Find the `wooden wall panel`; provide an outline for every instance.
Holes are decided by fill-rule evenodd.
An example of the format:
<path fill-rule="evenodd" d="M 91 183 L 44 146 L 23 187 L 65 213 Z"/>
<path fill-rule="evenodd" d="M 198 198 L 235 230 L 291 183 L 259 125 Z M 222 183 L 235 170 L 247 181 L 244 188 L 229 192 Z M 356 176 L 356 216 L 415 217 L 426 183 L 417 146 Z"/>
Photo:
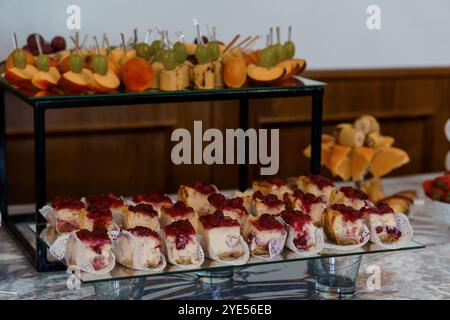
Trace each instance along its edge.
<path fill-rule="evenodd" d="M 234 188 L 237 184 L 237 165 L 173 165 L 170 160 L 170 151 L 174 144 L 169 137 L 174 128 L 186 128 L 192 131 L 194 120 L 203 120 L 203 130 L 212 127 L 222 129 L 238 127 L 238 101 L 226 101 L 148 106 L 140 106 L 63 110 L 51 110 L 47 112 L 47 158 L 49 199 L 58 193 L 77 196 L 90 193 L 111 191 L 125 195 L 161 188 L 170 192 L 175 191 L 178 184 L 196 179 L 211 181 L 221 188 Z M 372 114 L 380 119 L 383 133 L 396 137 L 396 145 L 407 150 L 412 161 L 392 174 L 397 175 L 442 170 L 444 158 L 450 146 L 443 134 L 443 125 L 450 116 L 450 68 L 417 69 L 317 71 L 306 72 L 305 76 L 327 82 L 324 100 L 324 132 L 331 132 L 332 127 L 338 123 L 351 121 L 363 114 Z M 250 101 L 250 126 L 257 128 L 280 128 L 280 170 L 278 175 L 282 177 L 308 172 L 309 162 L 302 154 L 302 150 L 309 144 L 310 98 L 288 98 Z M 34 178 L 32 124 L 32 110 L 13 97 L 7 95 L 8 158 L 9 196 L 12 203 L 32 202 L 34 194 Z M 251 179 L 259 177 L 259 166 L 251 166 Z"/>

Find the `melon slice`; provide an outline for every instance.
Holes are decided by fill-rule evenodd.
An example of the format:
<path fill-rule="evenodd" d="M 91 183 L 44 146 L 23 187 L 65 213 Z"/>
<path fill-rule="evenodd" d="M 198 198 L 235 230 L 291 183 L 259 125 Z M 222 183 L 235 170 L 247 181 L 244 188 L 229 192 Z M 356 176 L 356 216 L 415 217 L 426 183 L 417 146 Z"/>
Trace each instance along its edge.
<path fill-rule="evenodd" d="M 326 167 L 330 168 L 331 157 L 332 155 L 333 149 L 333 145 L 331 144 L 322 143 L 321 148 L 321 165 L 325 165 Z M 304 149 L 303 153 L 306 157 L 311 158 L 311 145 L 308 146 L 308 147 Z"/>
<path fill-rule="evenodd" d="M 374 149 L 366 147 L 353 147 L 351 169 L 353 181 L 360 181 L 367 172 L 368 170 L 374 154 Z"/>
<path fill-rule="evenodd" d="M 371 165 L 370 172 L 376 177 L 380 177 L 385 175 L 389 173 L 393 170 L 409 162 L 410 160 L 408 154 L 403 150 L 398 148 L 392 147 L 383 147 L 376 149 L 374 157 Z"/>
<path fill-rule="evenodd" d="M 113 70 L 109 69 L 106 75 L 99 75 L 101 74 L 94 73 L 92 78 L 92 82 L 89 86 L 94 90 L 99 93 L 105 93 L 112 92 L 116 90 L 120 84 L 120 80 L 119 79 Z"/>
<path fill-rule="evenodd" d="M 65 92 L 76 93 L 81 92 L 86 90 L 91 82 L 93 77 L 93 73 L 91 70 L 84 68 L 80 73 L 76 73 L 71 71 L 64 73 L 60 78 L 58 84 Z"/>
<path fill-rule="evenodd" d="M 332 152 L 330 162 L 330 169 L 333 174 L 338 176 L 342 178 L 342 180 L 347 181 L 351 178 L 351 159 L 349 156 L 351 149 L 350 147 L 338 145 L 333 145 Z"/>
<path fill-rule="evenodd" d="M 5 75 L 5 79 L 10 83 L 15 86 L 19 88 L 23 88 L 30 87 L 32 78 L 35 76 L 38 71 L 37 68 L 32 65 L 27 64 L 25 68 L 21 69 L 21 68 L 14 67 L 7 70 L 6 69 Z"/>
<path fill-rule="evenodd" d="M 54 67 L 50 67 L 49 71 L 48 72 L 38 71 L 35 75 L 32 80 L 33 85 L 37 88 L 41 90 L 51 91 L 52 90 L 57 86 L 60 76 L 61 76 L 58 70 Z"/>
<path fill-rule="evenodd" d="M 285 73 L 285 69 L 280 67 L 275 66 L 270 68 L 261 67 L 254 64 L 249 64 L 247 67 L 247 74 L 251 80 L 262 85 L 266 85 L 277 82 L 282 79 Z"/>

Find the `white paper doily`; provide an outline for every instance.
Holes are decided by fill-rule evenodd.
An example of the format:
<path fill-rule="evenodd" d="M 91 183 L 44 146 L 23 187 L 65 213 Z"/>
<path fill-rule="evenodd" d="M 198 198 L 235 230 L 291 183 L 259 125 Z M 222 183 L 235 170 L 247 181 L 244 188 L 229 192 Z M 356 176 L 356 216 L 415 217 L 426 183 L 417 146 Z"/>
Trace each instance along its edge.
<path fill-rule="evenodd" d="M 370 239 L 370 231 L 368 227 L 364 224 L 363 227 L 363 233 L 362 231 L 363 240 L 362 242 L 358 244 L 346 245 L 338 245 L 334 243 L 327 239 L 324 239 L 324 248 L 339 251 L 352 251 L 361 247 L 365 245 Z"/>
<path fill-rule="evenodd" d="M 77 266 L 69 265 L 71 258 L 71 251 L 69 247 L 69 240 L 71 236 L 75 241 L 75 245 L 78 246 L 76 252 L 81 252 L 83 248 L 82 242 L 77 238 L 75 232 L 62 235 L 56 239 L 56 241 L 50 246 L 49 251 L 53 256 L 65 264 L 73 268 L 77 267 L 82 271 L 87 272 L 91 274 L 101 275 L 109 273 L 113 269 L 115 265 L 115 256 L 111 251 L 110 262 L 106 267 L 99 270 L 95 270 L 91 263 L 87 260 L 81 255 L 82 259 L 77 259 Z"/>
<path fill-rule="evenodd" d="M 194 269 L 198 268 L 203 264 L 205 259 L 205 255 L 203 250 L 198 240 L 197 243 L 197 258 L 199 262 L 195 264 L 178 264 L 172 254 L 167 248 L 166 244 L 165 239 L 161 238 L 163 239 L 162 244 L 162 248 L 164 252 L 167 256 L 167 259 L 170 263 L 183 269 Z"/>
<path fill-rule="evenodd" d="M 250 244 L 249 251 L 250 249 L 250 255 L 256 258 L 267 261 L 272 260 L 276 258 L 282 253 L 285 243 L 287 237 L 287 233 L 286 232 L 283 238 L 275 238 L 270 240 L 268 244 L 269 254 L 267 255 L 258 255 L 251 253 L 251 251 L 257 247 L 256 242 L 256 238 L 254 237 L 251 242 Z"/>
<path fill-rule="evenodd" d="M 375 226 L 371 227 L 370 233 L 371 231 L 370 241 L 379 246 L 385 248 L 389 249 L 393 249 L 397 248 L 403 244 L 407 241 L 411 240 L 413 236 L 413 229 L 407 216 L 401 213 L 394 213 L 394 217 L 396 222 L 397 228 L 401 231 L 402 235 L 396 242 L 391 242 L 389 243 L 381 241 L 377 232 Z"/>
<path fill-rule="evenodd" d="M 135 246 L 135 251 L 133 255 L 133 261 L 132 265 L 126 265 L 119 262 L 117 262 L 131 269 L 138 270 L 142 270 L 155 272 L 159 272 L 163 270 L 166 266 L 167 264 L 165 256 L 161 253 L 160 254 L 160 260 L 157 266 L 153 268 L 148 267 L 143 264 L 140 259 L 140 255 L 141 253 L 139 249 L 139 246 Z M 125 230 L 120 231 L 115 237 L 113 241 L 113 251 L 117 245 L 116 241 L 119 234 L 123 234 L 127 237 L 135 241 L 139 241 L 137 240 L 139 239 L 130 232 Z"/>
<path fill-rule="evenodd" d="M 46 205 L 39 209 L 39 211 L 43 217 L 47 220 L 47 222 L 54 226 L 56 230 L 56 219 L 53 207 L 49 206 L 50 205 Z"/>
<path fill-rule="evenodd" d="M 250 256 L 250 254 L 248 246 L 242 236 L 239 236 L 239 242 L 241 246 L 242 246 L 244 250 L 244 254 L 240 257 L 239 258 L 231 259 L 224 260 L 219 258 L 215 252 L 210 248 L 206 248 L 206 246 L 205 242 L 200 235 L 200 242 L 202 247 L 205 247 L 204 251 L 205 251 L 207 257 L 211 259 L 222 263 L 228 265 L 241 265 L 245 264 L 248 260 Z"/>
<path fill-rule="evenodd" d="M 296 234 L 292 227 L 290 227 L 289 233 L 286 241 L 285 246 L 294 252 L 298 255 L 304 257 L 316 255 L 322 251 L 324 247 L 324 238 L 323 231 L 319 228 L 314 227 L 315 247 L 309 250 L 306 250 L 298 249 L 293 242 Z"/>

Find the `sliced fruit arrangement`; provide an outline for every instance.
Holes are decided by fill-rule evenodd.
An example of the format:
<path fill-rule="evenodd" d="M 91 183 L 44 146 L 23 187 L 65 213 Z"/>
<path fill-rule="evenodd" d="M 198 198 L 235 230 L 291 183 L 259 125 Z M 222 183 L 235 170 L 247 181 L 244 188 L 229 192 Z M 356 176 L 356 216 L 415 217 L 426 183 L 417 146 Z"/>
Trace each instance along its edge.
<path fill-rule="evenodd" d="M 277 41 L 273 42 L 273 28 L 270 28 L 266 49 L 252 49 L 262 36 L 249 36 L 238 42 L 240 38 L 239 34 L 226 44 L 216 39 L 215 27 L 212 34 L 202 35 L 200 25 L 195 22 L 196 38 L 193 42 L 185 42 L 183 33 L 179 32 L 175 34 L 177 39 L 173 41 L 169 37 L 169 32 L 156 29 L 148 30 L 144 41 L 138 41 L 138 33 L 135 28 L 133 40 L 127 42 L 121 32 L 122 43 L 117 46 L 111 46 L 108 37 L 104 34 L 101 47 L 96 39 L 94 46 L 86 46 L 87 34 L 81 44 L 78 31 L 70 38 L 75 46 L 66 49 L 66 40 L 58 35 L 48 43 L 39 33 L 28 36 L 26 45 L 20 50 L 14 34 L 14 51 L 8 56 L 5 66 L 5 79 L 14 86 L 41 95 L 109 93 L 119 91 L 141 92 L 151 90 L 174 91 L 192 89 L 240 88 L 246 86 L 295 86 L 301 83 L 294 77 L 304 70 L 306 65 L 305 60 L 294 58 L 295 46 L 291 39 L 292 28 L 290 26 L 286 43 L 281 43 L 280 29 L 276 27 Z M 372 136 L 373 143 L 379 143 L 379 136 Z"/>
<path fill-rule="evenodd" d="M 386 175 L 395 169 L 400 167 L 409 162 L 409 156 L 404 150 L 392 146 L 395 141 L 393 137 L 385 136 L 380 133 L 380 127 L 378 122 L 375 117 L 368 115 L 364 115 L 356 120 L 354 123 L 344 123 L 337 125 L 334 129 L 333 136 L 327 135 L 322 136 L 321 160 L 322 164 L 329 169 L 334 176 L 338 176 L 345 181 L 351 180 L 356 181 L 360 181 L 370 172 L 372 176 L 378 178 Z M 311 148 L 309 145 L 304 151 L 304 156 L 311 157 Z"/>

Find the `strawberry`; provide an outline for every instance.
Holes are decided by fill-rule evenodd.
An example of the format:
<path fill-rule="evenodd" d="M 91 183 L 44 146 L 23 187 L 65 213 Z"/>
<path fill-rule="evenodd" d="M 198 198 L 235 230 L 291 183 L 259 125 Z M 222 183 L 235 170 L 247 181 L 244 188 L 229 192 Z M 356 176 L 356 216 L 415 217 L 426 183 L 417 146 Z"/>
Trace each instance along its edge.
<path fill-rule="evenodd" d="M 423 182 L 423 188 L 426 194 L 428 195 L 430 192 L 433 186 L 434 182 L 433 180 L 427 180 Z"/>
<path fill-rule="evenodd" d="M 442 190 L 434 187 L 434 188 L 431 189 L 429 195 L 433 200 L 442 201 L 446 195 L 446 193 Z"/>

